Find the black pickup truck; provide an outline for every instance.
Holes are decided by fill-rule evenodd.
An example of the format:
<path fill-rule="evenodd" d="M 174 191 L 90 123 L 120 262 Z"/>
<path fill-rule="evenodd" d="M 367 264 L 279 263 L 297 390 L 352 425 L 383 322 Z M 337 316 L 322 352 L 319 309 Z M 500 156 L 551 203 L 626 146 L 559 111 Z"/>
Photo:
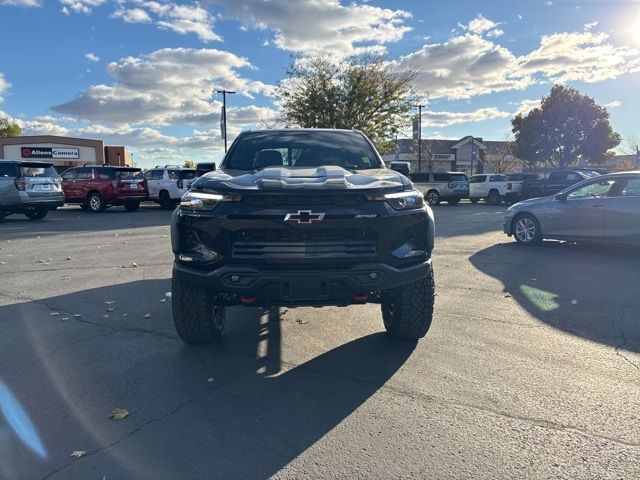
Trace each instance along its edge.
<path fill-rule="evenodd" d="M 551 196 L 559 192 L 572 185 L 587 179 L 601 175 L 597 172 L 589 169 L 572 169 L 570 170 L 559 170 L 551 172 L 547 178 L 525 178 L 522 185 L 521 199 L 526 199 L 530 198 Z"/>
<path fill-rule="evenodd" d="M 232 305 L 259 306 L 310 306 L 363 304 L 369 302 L 380 304 L 385 328 L 392 336 L 404 339 L 416 339 L 424 336 L 431 325 L 434 301 L 434 281 L 431 258 L 434 241 L 434 218 L 422 195 L 404 175 L 386 168 L 372 143 L 359 131 L 287 129 L 244 132 L 236 138 L 218 169 L 196 180 L 173 214 L 171 239 L 175 259 L 172 282 L 172 309 L 175 326 L 180 337 L 187 343 L 204 343 L 219 339 L 224 326 L 226 307 Z"/>

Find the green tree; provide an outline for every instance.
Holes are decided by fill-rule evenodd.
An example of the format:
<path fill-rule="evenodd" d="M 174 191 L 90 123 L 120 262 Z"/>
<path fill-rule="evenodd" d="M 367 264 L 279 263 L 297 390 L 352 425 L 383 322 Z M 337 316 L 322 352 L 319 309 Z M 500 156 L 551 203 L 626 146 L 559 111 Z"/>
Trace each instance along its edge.
<path fill-rule="evenodd" d="M 409 113 L 417 100 L 410 83 L 418 72 L 414 70 L 401 70 L 381 57 L 363 56 L 342 60 L 323 54 L 298 56 L 287 70 L 285 79 L 276 86 L 276 96 L 282 110 L 282 123 L 305 128 L 332 128 L 355 129 L 364 131 L 380 150 L 385 150 L 391 140 L 409 121 Z"/>
<path fill-rule="evenodd" d="M 512 121 L 512 130 L 515 135 L 515 155 L 529 164 L 548 163 L 555 168 L 565 168 L 576 164 L 583 159 L 596 164 L 604 161 L 613 154 L 609 151 L 620 143 L 621 139 L 619 134 L 612 130 L 607 109 L 600 106 L 590 97 L 580 94 L 576 89 L 555 85 L 551 90 L 549 96 L 542 99 L 540 107 L 534 109 L 525 116 L 519 114 Z"/>
<path fill-rule="evenodd" d="M 16 137 L 21 135 L 21 129 L 19 125 L 15 122 L 11 122 L 7 117 L 0 116 L 0 137 Z"/>
<path fill-rule="evenodd" d="M 192 160 L 186 160 L 184 163 L 183 167 L 186 168 L 195 168 L 196 165 L 194 161 Z"/>

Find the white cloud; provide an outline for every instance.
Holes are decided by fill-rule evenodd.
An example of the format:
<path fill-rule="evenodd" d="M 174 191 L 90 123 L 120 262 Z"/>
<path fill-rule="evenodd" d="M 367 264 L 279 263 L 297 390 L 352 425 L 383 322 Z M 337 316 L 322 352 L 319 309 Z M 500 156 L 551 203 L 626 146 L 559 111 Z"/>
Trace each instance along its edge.
<path fill-rule="evenodd" d="M 100 58 L 95 54 L 91 52 L 89 52 L 84 55 L 86 59 L 92 62 L 99 62 Z"/>
<path fill-rule="evenodd" d="M 135 124 L 143 122 L 160 125 L 193 119 L 193 123 L 199 123 L 218 108 L 211 102 L 212 90 L 223 88 L 236 91 L 250 98 L 254 94 L 268 94 L 271 87 L 261 82 L 249 80 L 239 75 L 236 70 L 253 68 L 248 60 L 228 52 L 214 49 L 193 49 L 177 48 L 159 50 L 142 57 L 127 57 L 109 64 L 106 70 L 116 80 L 113 85 L 94 85 L 80 93 L 78 97 L 64 104 L 53 107 L 54 111 L 93 121 L 118 124 L 122 123 Z"/>
<path fill-rule="evenodd" d="M 82 13 L 87 14 L 91 13 L 92 9 L 106 3 L 107 0 L 59 0 L 63 7 L 63 13 L 67 14 L 71 11 L 77 13 Z"/>
<path fill-rule="evenodd" d="M 481 15 L 479 15 L 468 23 L 467 28 L 471 33 L 480 34 L 488 31 L 493 29 L 499 25 L 499 23 L 496 23 L 488 19 Z"/>
<path fill-rule="evenodd" d="M 553 4 L 553 2 L 549 0 L 547 0 L 545 3 L 546 6 L 552 6 Z"/>
<path fill-rule="evenodd" d="M 122 8 L 115 11 L 113 16 L 122 18 L 126 23 L 150 23 L 152 20 L 148 13 L 144 9 L 140 8 L 136 8 L 126 9 Z"/>
<path fill-rule="evenodd" d="M 69 131 L 68 129 L 53 122 L 49 121 L 29 120 L 15 119 L 22 131 L 22 134 L 27 135 L 57 135 L 64 136 L 68 135 Z"/>
<path fill-rule="evenodd" d="M 541 99 L 526 99 L 521 101 L 517 110 L 516 109 L 515 115 L 521 114 L 524 116 L 534 109 L 540 107 L 541 103 Z"/>
<path fill-rule="evenodd" d="M 496 38 L 501 36 L 504 35 L 504 31 L 501 29 L 492 29 L 494 30 L 490 30 L 487 34 L 488 37 L 491 37 Z"/>
<path fill-rule="evenodd" d="M 525 73 L 541 73 L 552 82 L 563 83 L 571 81 L 581 81 L 589 83 L 593 83 L 616 78 L 625 73 L 640 71 L 640 50 L 628 47 L 617 47 L 608 42 L 609 36 L 604 33 L 596 33 L 589 31 L 584 32 L 560 33 L 542 37 L 539 47 L 521 59 L 521 70 Z"/>
<path fill-rule="evenodd" d="M 343 6 L 339 0 L 273 0 L 269 1 L 257 0 L 248 0 L 241 2 L 233 0 L 209 0 L 209 3 L 221 3 L 225 4 L 228 15 L 237 19 L 245 26 L 261 30 L 269 30 L 275 33 L 273 44 L 282 49 L 293 51 L 330 51 L 341 54 L 354 54 L 371 45 L 382 45 L 400 40 L 406 32 L 411 30 L 404 22 L 412 16 L 409 12 L 353 3 Z"/>
<path fill-rule="evenodd" d="M 402 68 L 416 68 L 421 69 L 413 84 L 421 91 L 428 94 L 433 98 L 447 97 L 453 99 L 469 98 L 477 95 L 513 89 L 523 89 L 532 83 L 532 79 L 520 72 L 518 58 L 507 49 L 477 35 L 467 34 L 448 39 L 445 43 L 426 44 L 419 50 L 401 58 L 397 63 Z"/>
<path fill-rule="evenodd" d="M 620 107 L 622 104 L 622 102 L 618 100 L 615 100 L 605 104 L 605 107 L 609 109 L 616 108 Z"/>
<path fill-rule="evenodd" d="M 584 25 L 584 29 L 587 31 L 588 31 L 596 27 L 599 23 L 599 21 L 594 21 Z"/>
<path fill-rule="evenodd" d="M 6 80 L 5 80 L 4 76 L 1 72 L 0 75 L 0 103 L 1 103 L 5 100 L 2 96 L 3 92 L 7 90 L 12 85 Z"/>
<path fill-rule="evenodd" d="M 427 111 L 423 113 L 423 126 L 428 127 L 443 127 L 461 123 L 476 122 L 499 118 L 511 117 L 510 113 L 502 111 L 494 107 L 483 108 L 470 112 L 458 112 L 436 111 Z"/>
<path fill-rule="evenodd" d="M 38 7 L 42 6 L 41 0 L 0 0 L 0 5 L 14 6 L 27 8 Z"/>

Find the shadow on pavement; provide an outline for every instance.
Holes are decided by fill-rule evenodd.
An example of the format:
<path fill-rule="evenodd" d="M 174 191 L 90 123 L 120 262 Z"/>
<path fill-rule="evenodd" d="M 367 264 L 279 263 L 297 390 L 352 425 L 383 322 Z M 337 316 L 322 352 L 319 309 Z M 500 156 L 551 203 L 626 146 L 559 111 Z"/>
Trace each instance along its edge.
<path fill-rule="evenodd" d="M 507 205 L 497 206 L 487 205 L 483 203 L 476 204 L 466 203 L 461 203 L 455 206 L 441 205 L 433 208 L 436 225 L 436 236 L 444 238 L 469 235 L 478 235 L 490 232 L 501 232 Z"/>
<path fill-rule="evenodd" d="M 523 308 L 540 320 L 556 328 L 587 339 L 629 351 L 640 352 L 640 257 L 638 249 L 625 247 L 598 245 L 583 245 L 559 242 L 546 242 L 536 247 L 521 247 L 514 242 L 495 245 L 478 252 L 470 258 L 471 263 L 480 271 L 501 281 L 505 289 Z"/>
<path fill-rule="evenodd" d="M 0 475 L 18 471 L 23 478 L 119 478 L 190 479 L 211 478 L 264 479 L 273 475 L 339 425 L 392 377 L 414 351 L 416 343 L 397 342 L 380 333 L 358 338 L 298 365 L 282 363 L 282 321 L 278 309 L 233 308 L 228 311 L 225 338 L 219 343 L 206 346 L 183 345 L 172 329 L 169 304 L 156 301 L 168 288 L 168 280 L 144 280 L 48 298 L 44 300 L 0 307 L 4 335 L 0 343 L 0 376 L 27 411 L 46 448 L 47 460 L 39 461 L 7 429 L 0 415 L 0 459 L 4 460 Z M 115 407 L 128 408 L 132 415 L 118 423 L 108 419 L 106 414 Z M 47 314 L 64 308 L 79 311 L 83 316 L 62 321 Z M 106 298 L 114 301 L 110 318 L 102 318 Z M 69 459 L 70 452 L 80 449 L 88 451 L 80 460 Z M 150 311 L 154 323 L 144 319 L 142 313 Z"/>

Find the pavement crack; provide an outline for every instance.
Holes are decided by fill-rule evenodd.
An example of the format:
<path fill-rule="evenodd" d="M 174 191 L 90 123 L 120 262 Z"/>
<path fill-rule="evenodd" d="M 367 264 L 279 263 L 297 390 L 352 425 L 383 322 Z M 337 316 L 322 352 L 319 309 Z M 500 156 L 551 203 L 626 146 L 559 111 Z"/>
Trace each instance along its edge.
<path fill-rule="evenodd" d="M 616 355 L 620 357 L 628 363 L 640 371 L 640 366 L 634 362 L 620 351 L 626 346 L 628 340 L 625 331 L 617 326 L 615 318 L 611 318 L 611 323 L 612 329 L 619 335 L 620 339 L 620 343 L 615 346 L 614 350 Z"/>
<path fill-rule="evenodd" d="M 180 411 L 181 409 L 206 398 L 219 389 L 219 385 L 209 387 L 204 393 L 179 404 L 173 409 L 166 413 L 152 418 L 143 423 L 129 432 L 125 435 L 105 446 L 90 450 L 78 460 L 70 461 L 53 471 L 47 474 L 42 480 L 46 480 L 63 471 L 72 465 L 89 457 L 114 447 L 131 437 L 146 427 L 154 423 L 161 421 L 174 415 Z"/>

